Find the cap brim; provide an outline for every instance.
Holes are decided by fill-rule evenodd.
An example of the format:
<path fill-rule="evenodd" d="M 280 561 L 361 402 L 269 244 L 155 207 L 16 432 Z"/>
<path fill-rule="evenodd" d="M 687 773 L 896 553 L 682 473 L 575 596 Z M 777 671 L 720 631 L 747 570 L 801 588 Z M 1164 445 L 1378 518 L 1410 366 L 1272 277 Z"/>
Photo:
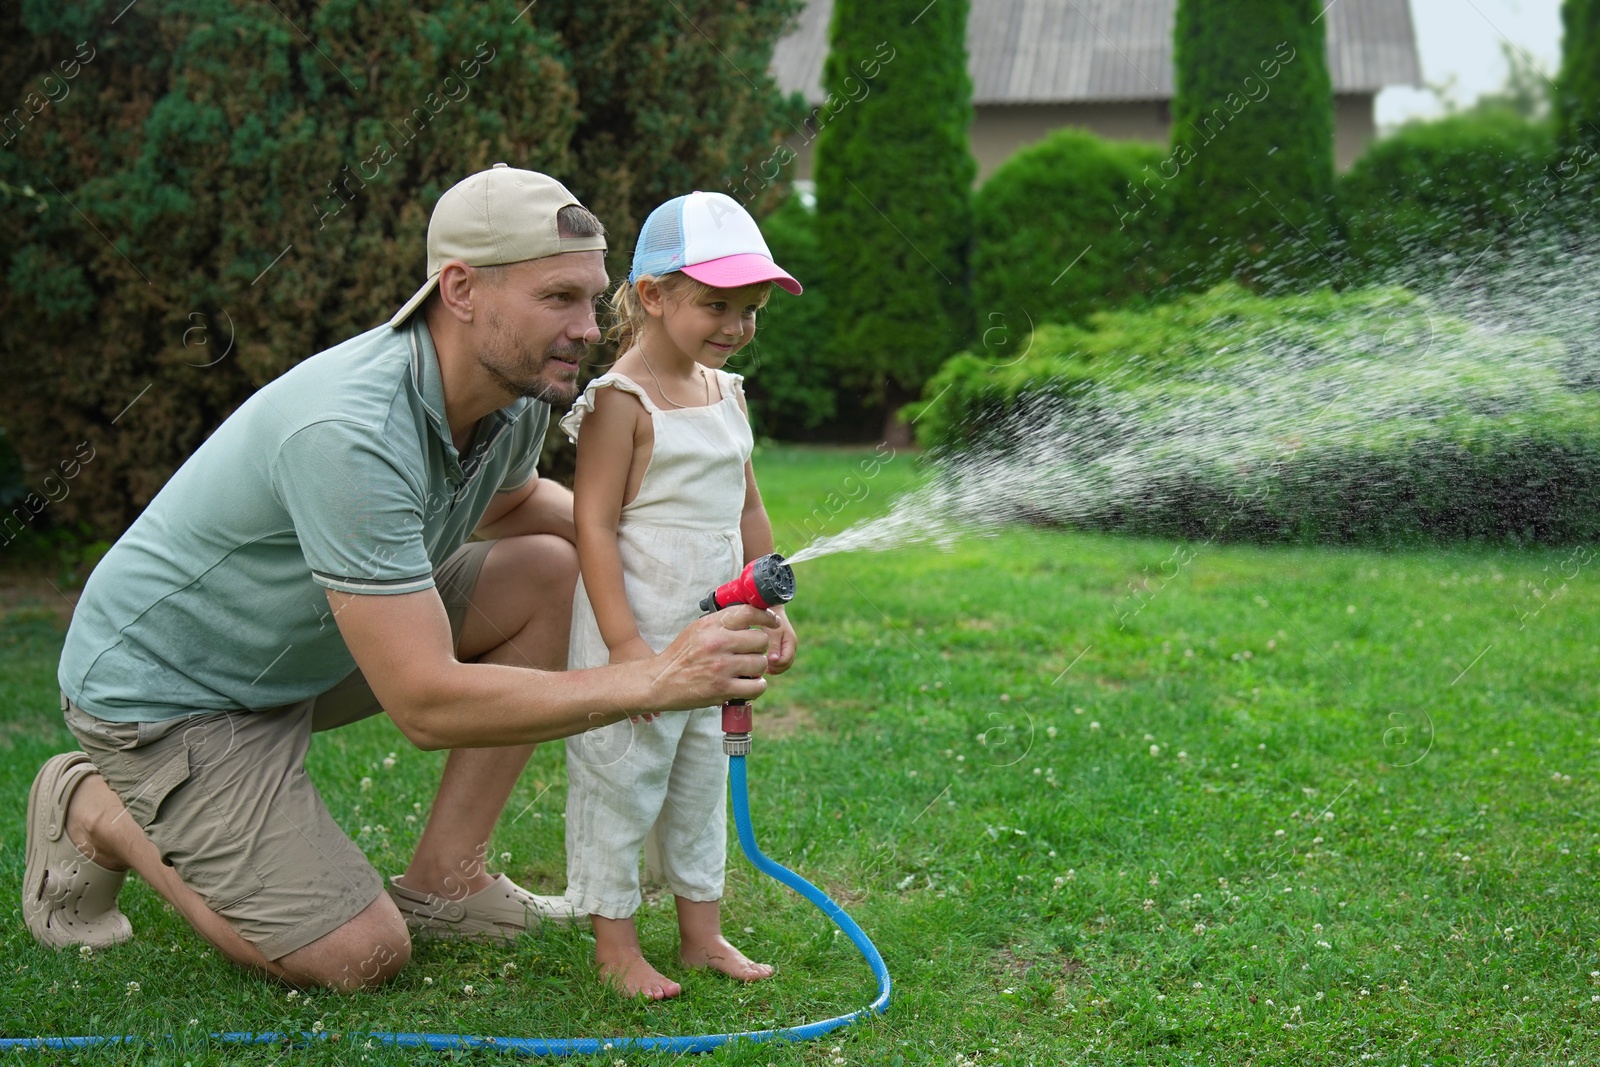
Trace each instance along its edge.
<path fill-rule="evenodd" d="M 388 325 L 392 328 L 397 328 L 403 325 L 410 316 L 426 299 L 435 289 L 439 281 L 439 274 L 433 274 L 423 285 L 390 319 Z"/>
<path fill-rule="evenodd" d="M 757 253 L 746 253 L 723 257 L 681 268 L 684 274 L 705 284 L 720 288 L 736 288 L 768 281 L 774 282 L 790 293 L 798 295 L 804 291 L 799 282 L 768 258 Z"/>

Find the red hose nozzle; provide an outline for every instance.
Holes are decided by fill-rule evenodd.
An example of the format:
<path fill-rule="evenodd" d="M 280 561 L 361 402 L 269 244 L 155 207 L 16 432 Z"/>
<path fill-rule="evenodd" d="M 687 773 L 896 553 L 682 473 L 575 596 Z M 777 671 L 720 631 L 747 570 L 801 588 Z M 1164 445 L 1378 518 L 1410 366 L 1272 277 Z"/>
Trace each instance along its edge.
<path fill-rule="evenodd" d="M 711 613 L 741 602 L 763 610 L 790 601 L 795 596 L 795 581 L 792 569 L 780 554 L 770 553 L 748 563 L 739 576 L 715 589 L 700 602 L 702 612 Z M 750 734 L 753 723 L 750 706 L 747 700 L 729 700 L 724 703 L 722 710 L 723 748 L 729 756 L 744 756 L 750 752 L 751 744 Z"/>
<path fill-rule="evenodd" d="M 771 553 L 749 562 L 738 577 L 720 586 L 702 600 L 700 606 L 703 612 L 712 612 L 740 603 L 764 609 L 790 601 L 795 596 L 795 581 L 792 569 L 779 553 Z"/>

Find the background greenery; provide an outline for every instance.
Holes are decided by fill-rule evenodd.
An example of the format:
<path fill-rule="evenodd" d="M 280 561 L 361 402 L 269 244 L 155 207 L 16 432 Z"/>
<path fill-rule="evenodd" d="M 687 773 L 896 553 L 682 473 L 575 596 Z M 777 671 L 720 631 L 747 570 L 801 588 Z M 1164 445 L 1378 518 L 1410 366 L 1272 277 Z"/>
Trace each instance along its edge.
<path fill-rule="evenodd" d="M 772 45 L 797 0 L 760 0 L 734 5 L 676 0 L 632 0 L 602 5 L 444 2 L 423 8 L 393 0 L 302 0 L 242 5 L 227 1 L 29 3 L 0 8 L 0 100 L 21 100 L 86 41 L 93 57 L 0 156 L 0 180 L 41 189 L 49 209 L 0 211 L 7 284 L 0 288 L 0 373 L 8 382 L 1 421 L 32 470 L 50 470 L 86 439 L 100 450 L 96 466 L 50 514 L 57 523 L 90 522 L 103 537 L 119 534 L 179 464 L 250 392 L 305 357 L 378 324 L 423 280 L 425 228 L 435 199 L 462 177 L 500 160 L 562 178 L 611 228 L 610 274 L 624 274 L 638 225 L 653 206 L 695 187 L 720 189 L 728 176 L 765 158 L 797 107 L 782 102 L 767 71 Z M 757 188 L 750 206 L 762 212 L 780 190 Z M 727 77 L 729 62 L 752 72 L 749 78 Z"/>
<path fill-rule="evenodd" d="M 800 663 L 762 699 L 750 774 L 754 823 L 763 848 L 839 898 L 882 948 L 897 984 L 891 1013 L 820 1043 L 725 1050 L 708 1061 L 735 1064 L 1190 1064 L 1325 1065 L 1591 1062 L 1600 1057 L 1600 901 L 1594 612 L 1600 605 L 1592 558 L 1569 551 L 1333 551 L 1188 544 L 1195 558 L 1173 574 L 1174 542 L 1020 530 L 955 548 L 824 558 L 799 568 Z M 177 1047 L 29 1055 L 27 1062 L 281 1062 L 285 1050 L 213 1047 L 200 1035 L 222 1029 L 408 1029 L 562 1036 L 699 1032 L 815 1019 L 865 1004 L 873 988 L 865 965 L 812 908 L 732 858 L 727 924 L 754 956 L 780 964 L 776 980 L 750 987 L 692 974 L 681 1000 L 651 1008 L 619 1003 L 597 990 L 586 935 L 556 931 L 505 949 L 424 945 L 396 984 L 372 995 L 287 997 L 284 988 L 231 970 L 135 879 L 122 896 L 138 939 L 88 958 L 34 947 L 16 910 L 26 786 L 40 761 L 65 747 L 51 679 L 62 630 L 46 602 L 11 610 L 0 628 L 0 1034 L 177 1033 Z M 385 720 L 318 736 L 309 768 L 337 818 L 385 873 L 400 869 L 425 815 L 441 757 L 412 751 Z M 561 746 L 538 751 L 493 842 L 498 867 L 547 891 L 561 887 Z M 765 450 L 756 459 L 783 549 L 805 540 L 797 532 L 872 452 Z M 919 475 L 909 455 L 880 464 L 866 498 L 829 518 L 830 531 L 871 515 Z M 455 1057 L 365 1049 L 349 1039 L 288 1052 L 299 1062 L 432 1063 Z M 671 958 L 671 908 L 652 904 L 641 917 L 646 951 Z M 629 1052 L 627 1064 L 678 1062 Z"/>
<path fill-rule="evenodd" d="M 1411 124 L 1373 145 L 1339 181 L 1339 193 L 1348 232 L 1349 275 L 1357 278 L 1431 288 L 1449 285 L 1488 256 L 1485 271 L 1504 268 L 1504 259 L 1526 245 L 1528 236 L 1548 223 L 1541 209 L 1559 187 L 1559 177 L 1549 169 L 1556 144 L 1548 126 L 1502 110 L 1455 115 L 1433 122 Z"/>
<path fill-rule="evenodd" d="M 1106 141 L 1082 130 L 1065 128 L 1017 152 L 974 192 L 973 293 L 980 339 L 997 325 L 1005 327 L 1014 348 L 1026 333 L 1026 323 L 1081 321 L 1096 309 L 1128 303 L 1162 285 L 1166 267 L 1161 256 L 1170 219 L 1170 195 L 1164 195 L 1158 178 L 1147 199 L 1136 199 L 1128 190 L 1139 186 L 1169 154 L 1160 147 L 1143 143 Z"/>

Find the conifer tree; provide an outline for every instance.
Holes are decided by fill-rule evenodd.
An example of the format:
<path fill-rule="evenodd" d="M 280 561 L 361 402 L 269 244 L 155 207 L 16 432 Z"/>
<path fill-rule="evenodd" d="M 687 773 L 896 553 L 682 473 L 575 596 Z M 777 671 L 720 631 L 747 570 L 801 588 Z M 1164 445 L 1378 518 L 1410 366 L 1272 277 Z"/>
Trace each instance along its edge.
<path fill-rule="evenodd" d="M 1176 232 L 1174 274 L 1181 280 L 1205 285 L 1229 277 L 1266 287 L 1325 272 L 1334 187 L 1333 100 L 1326 58 L 1326 22 L 1318 0 L 1178 0 L 1174 46 L 1176 92 L 1173 107 L 1173 156 L 1160 170 L 1157 185 L 1170 183 Z"/>
<path fill-rule="evenodd" d="M 973 107 L 965 50 L 968 4 L 962 0 L 836 0 L 824 78 L 827 98 L 810 120 L 818 126 L 815 165 L 818 228 L 825 257 L 833 361 L 849 369 L 845 381 L 888 414 L 918 394 L 925 380 L 970 337 L 971 316 L 966 263 L 971 234 L 971 190 L 976 167 L 967 145 Z"/>

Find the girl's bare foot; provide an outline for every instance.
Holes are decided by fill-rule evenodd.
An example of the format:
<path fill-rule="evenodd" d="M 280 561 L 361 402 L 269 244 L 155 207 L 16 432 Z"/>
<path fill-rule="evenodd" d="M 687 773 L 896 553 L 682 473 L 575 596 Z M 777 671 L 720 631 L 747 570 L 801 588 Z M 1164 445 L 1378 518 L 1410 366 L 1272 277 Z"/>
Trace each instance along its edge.
<path fill-rule="evenodd" d="M 592 920 L 596 941 L 596 963 L 604 981 L 627 996 L 642 996 L 655 1001 L 673 998 L 681 994 L 681 986 L 660 973 L 643 957 L 633 918 L 611 919 L 594 914 Z"/>
<path fill-rule="evenodd" d="M 597 953 L 597 962 L 603 978 L 607 984 L 629 997 L 641 996 L 653 1001 L 665 1000 L 678 996 L 681 992 L 681 985 L 660 974 L 641 954 L 636 954 L 630 959 L 610 962 L 600 961 Z"/>
<path fill-rule="evenodd" d="M 711 942 L 699 944 L 682 943 L 680 957 L 685 966 L 693 968 L 712 968 L 741 981 L 756 982 L 770 977 L 776 972 L 773 966 L 752 961 L 719 934 Z"/>

